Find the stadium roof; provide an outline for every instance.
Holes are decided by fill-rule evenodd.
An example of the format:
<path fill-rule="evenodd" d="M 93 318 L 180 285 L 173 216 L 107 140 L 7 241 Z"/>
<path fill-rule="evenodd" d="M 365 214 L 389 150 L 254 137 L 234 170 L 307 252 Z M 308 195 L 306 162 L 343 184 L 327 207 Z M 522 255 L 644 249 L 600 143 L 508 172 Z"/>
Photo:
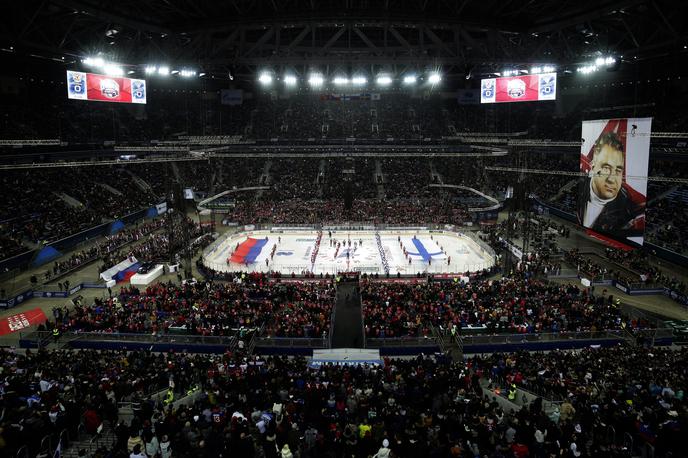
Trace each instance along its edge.
<path fill-rule="evenodd" d="M 206 72 L 224 74 L 230 71 L 240 77 L 254 78 L 257 70 L 267 67 L 301 72 L 312 66 L 362 68 L 370 72 L 385 70 L 396 72 L 442 66 L 444 72 L 456 76 L 495 70 L 507 65 L 555 64 L 561 67 L 581 63 L 602 55 L 614 55 L 632 62 L 685 52 L 688 11 L 688 2 L 669 0 L 485 0 L 478 1 L 422 0 L 416 1 L 374 0 L 243 0 L 221 1 L 169 0 L 134 1 L 130 0 L 30 0 L 3 4 L 2 49 L 13 52 L 37 53 L 45 57 L 75 59 L 100 53 L 112 61 L 141 65 L 152 62 L 168 62 L 174 65 L 192 65 Z"/>

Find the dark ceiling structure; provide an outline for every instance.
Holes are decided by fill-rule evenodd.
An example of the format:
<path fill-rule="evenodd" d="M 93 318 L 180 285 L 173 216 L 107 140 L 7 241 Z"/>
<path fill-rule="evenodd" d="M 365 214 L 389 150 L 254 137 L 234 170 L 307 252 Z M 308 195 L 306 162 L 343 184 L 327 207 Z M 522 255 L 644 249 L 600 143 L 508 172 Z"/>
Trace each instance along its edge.
<path fill-rule="evenodd" d="M 255 78 L 256 72 L 266 68 L 303 74 L 313 68 L 329 74 L 338 70 L 400 73 L 437 68 L 456 77 L 493 71 L 507 66 L 553 64 L 559 67 L 574 66 L 603 55 L 613 55 L 627 63 L 683 54 L 688 43 L 688 2 L 672 0 L 431 0 L 408 1 L 392 0 L 238 0 L 216 1 L 190 0 L 39 0 L 3 4 L 2 49 L 6 51 L 75 60 L 97 54 L 116 62 L 141 66 L 152 62 L 192 66 L 210 75 L 231 72 L 239 78 Z"/>

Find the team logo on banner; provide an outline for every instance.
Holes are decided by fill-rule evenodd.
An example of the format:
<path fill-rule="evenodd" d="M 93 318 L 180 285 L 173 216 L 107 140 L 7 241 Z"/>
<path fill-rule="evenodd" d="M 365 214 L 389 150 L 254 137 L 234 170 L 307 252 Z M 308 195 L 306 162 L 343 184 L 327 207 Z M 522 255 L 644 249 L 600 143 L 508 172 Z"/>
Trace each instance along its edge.
<path fill-rule="evenodd" d="M 67 71 L 68 89 L 68 98 L 75 99 L 86 99 L 87 95 L 86 84 L 86 74 L 81 72 Z"/>
<path fill-rule="evenodd" d="M 120 89 L 119 85 L 116 81 L 109 79 L 102 79 L 100 82 L 100 90 L 102 95 L 109 98 L 114 99 L 118 97 L 120 93 Z"/>
<path fill-rule="evenodd" d="M 540 82 L 539 87 L 541 96 L 548 96 L 554 93 L 555 87 L 555 78 L 551 75 L 544 75 L 540 77 Z"/>
<path fill-rule="evenodd" d="M 508 82 L 507 88 L 507 92 L 510 98 L 522 98 L 526 93 L 526 86 L 525 82 L 519 79 L 513 79 Z"/>
<path fill-rule="evenodd" d="M 132 103 L 146 103 L 145 80 L 141 80 L 131 79 L 131 85 Z"/>
<path fill-rule="evenodd" d="M 487 79 L 489 80 L 484 80 L 482 86 L 482 97 L 486 99 L 490 99 L 494 97 L 495 92 L 494 80 L 493 80 Z"/>
<path fill-rule="evenodd" d="M 543 74 L 539 76 L 539 100 L 554 100 L 556 97 L 556 74 Z"/>

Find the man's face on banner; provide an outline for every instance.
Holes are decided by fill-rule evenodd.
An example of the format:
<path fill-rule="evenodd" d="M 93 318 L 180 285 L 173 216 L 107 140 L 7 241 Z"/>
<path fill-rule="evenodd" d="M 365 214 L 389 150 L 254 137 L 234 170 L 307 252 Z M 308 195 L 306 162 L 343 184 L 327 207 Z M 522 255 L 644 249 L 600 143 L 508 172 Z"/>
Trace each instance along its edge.
<path fill-rule="evenodd" d="M 618 194 L 621 188 L 624 169 L 624 159 L 623 152 L 609 145 L 605 144 L 594 156 L 592 166 L 592 189 L 599 198 L 607 200 L 615 198 Z"/>

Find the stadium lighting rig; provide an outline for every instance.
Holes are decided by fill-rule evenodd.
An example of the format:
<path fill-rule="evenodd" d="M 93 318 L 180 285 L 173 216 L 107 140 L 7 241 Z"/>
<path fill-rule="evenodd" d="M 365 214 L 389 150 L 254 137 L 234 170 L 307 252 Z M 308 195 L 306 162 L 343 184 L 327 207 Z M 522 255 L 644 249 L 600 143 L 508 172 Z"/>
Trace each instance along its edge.
<path fill-rule="evenodd" d="M 606 57 L 600 57 L 596 58 L 594 62 L 585 63 L 576 68 L 577 73 L 588 74 L 593 73 L 603 68 L 610 68 L 617 64 L 617 59 L 611 56 Z"/>
<path fill-rule="evenodd" d="M 379 74 L 370 81 L 366 76 L 359 74 L 352 76 L 340 74 L 331 79 L 327 78 L 321 73 L 310 73 L 305 81 L 312 89 L 324 88 L 328 85 L 336 87 L 351 87 L 362 88 L 370 84 L 373 84 L 379 87 L 389 87 L 396 83 L 405 86 L 411 86 L 418 83 L 419 78 L 415 73 L 403 75 L 396 78 L 388 73 Z M 432 71 L 426 74 L 422 80 L 433 86 L 439 84 L 442 80 L 442 76 L 440 72 L 436 71 Z M 269 86 L 273 84 L 275 80 L 274 75 L 266 70 L 258 74 L 257 81 L 264 86 Z M 298 85 L 299 80 L 296 75 L 290 73 L 285 75 L 280 79 L 286 87 L 294 87 Z M 156 67 L 146 67 L 146 73 L 154 73 L 160 69 Z M 191 75 L 186 74 L 185 70 L 181 70 L 180 76 L 196 76 L 195 72 Z"/>
<path fill-rule="evenodd" d="M 405 75 L 403 79 L 403 83 L 406 85 L 412 85 L 416 83 L 417 79 L 418 78 L 414 75 Z"/>
<path fill-rule="evenodd" d="M 542 66 L 537 66 L 531 67 L 530 72 L 531 74 L 535 74 L 552 73 L 556 72 L 556 68 L 552 65 L 546 65 Z"/>
<path fill-rule="evenodd" d="M 113 62 L 109 62 L 100 57 L 88 57 L 82 60 L 82 62 L 85 66 L 97 68 L 105 74 L 109 76 L 123 76 L 125 72 L 123 68 L 118 64 Z"/>
<path fill-rule="evenodd" d="M 380 86 L 388 86 L 392 83 L 392 79 L 390 76 L 386 75 L 382 75 L 377 77 L 376 83 Z"/>
<path fill-rule="evenodd" d="M 439 73 L 435 72 L 434 72 L 429 75 L 428 80 L 432 85 L 438 84 L 441 81 L 441 77 Z"/>
<path fill-rule="evenodd" d="M 273 76 L 266 72 L 262 72 L 259 76 L 258 80 L 262 85 L 267 86 L 271 85 L 273 80 Z"/>
<path fill-rule="evenodd" d="M 308 82 L 311 87 L 319 87 L 323 85 L 324 81 L 324 79 L 322 75 L 318 74 L 313 74 L 309 76 Z"/>
<path fill-rule="evenodd" d="M 365 77 L 361 76 L 356 76 L 351 79 L 352 84 L 356 86 L 362 86 L 366 84 L 367 83 L 367 79 Z"/>

